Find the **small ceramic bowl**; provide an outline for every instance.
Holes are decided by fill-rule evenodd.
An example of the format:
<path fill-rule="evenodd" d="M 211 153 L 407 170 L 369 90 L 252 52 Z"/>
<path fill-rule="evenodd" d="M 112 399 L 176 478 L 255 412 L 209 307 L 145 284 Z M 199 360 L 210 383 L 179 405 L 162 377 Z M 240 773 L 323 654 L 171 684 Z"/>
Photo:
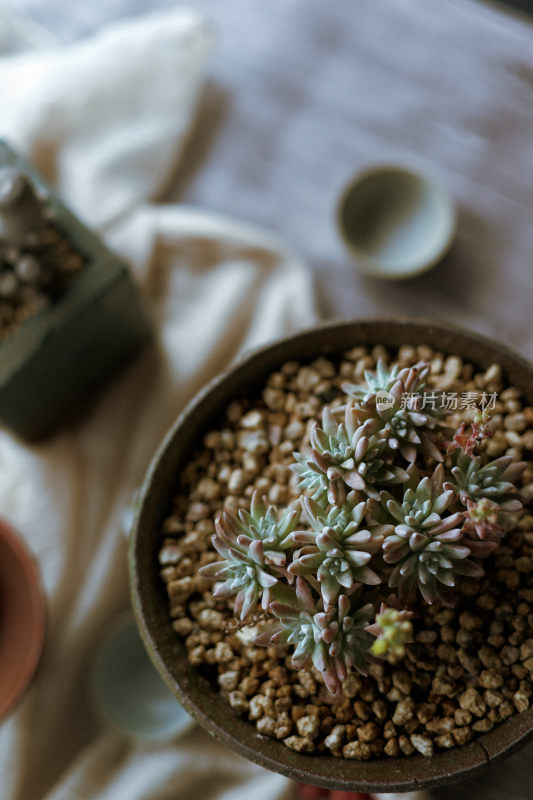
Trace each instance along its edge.
<path fill-rule="evenodd" d="M 173 739 L 189 730 L 195 723 L 193 719 L 176 700 L 153 665 L 148 656 L 131 613 L 126 612 L 112 622 L 96 655 L 91 676 L 91 693 L 98 712 L 107 722 L 127 735 L 146 740 L 160 741 Z"/>
<path fill-rule="evenodd" d="M 25 691 L 37 667 L 42 650 L 45 626 L 45 609 L 38 570 L 31 555 L 22 540 L 6 522 L 0 520 L 0 718 L 4 717 L 14 707 Z"/>
<path fill-rule="evenodd" d="M 425 271 L 439 262 L 451 246 L 456 231 L 456 214 L 452 201 L 442 188 L 421 174 L 400 166 L 377 166 L 361 173 L 347 187 L 340 200 L 337 215 L 339 228 L 343 239 L 355 258 L 354 265 L 361 272 L 371 277 L 394 280 L 412 277 Z"/>

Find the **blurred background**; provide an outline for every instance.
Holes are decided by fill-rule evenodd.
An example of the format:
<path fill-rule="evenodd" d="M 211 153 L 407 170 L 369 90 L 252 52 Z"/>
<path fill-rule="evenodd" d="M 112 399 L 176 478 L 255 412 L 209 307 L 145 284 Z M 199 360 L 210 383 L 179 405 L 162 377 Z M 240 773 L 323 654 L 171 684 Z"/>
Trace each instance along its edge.
<path fill-rule="evenodd" d="M 164 358 L 158 363 L 142 360 L 97 405 L 86 423 L 33 450 L 0 433 L 0 508 L 32 544 L 51 606 L 49 648 L 32 694 L 19 714 L 4 724 L 0 738 L 5 797 L 10 800 L 72 800 L 73 797 L 156 800 L 148 778 L 144 791 L 135 771 L 144 759 L 146 775 L 163 775 L 157 800 L 176 800 L 175 773 L 181 769 L 171 744 L 165 752 L 142 748 L 106 731 L 100 739 L 83 695 L 84 669 L 105 621 L 128 605 L 124 538 L 120 532 L 121 513 L 139 484 L 156 444 L 189 397 L 242 350 L 316 320 L 308 275 L 313 276 L 320 317 L 421 316 L 452 321 L 507 343 L 515 350 L 533 359 L 533 42 L 529 0 L 92 0 L 91 4 L 63 0 L 0 0 L 31 24 L 24 31 L 45 53 L 10 65 L 10 58 L 1 58 L 2 75 L 16 75 L 21 87 L 0 81 L 2 134 L 8 116 L 16 142 L 32 158 L 51 164 L 60 191 L 130 261 L 156 313 Z M 358 172 L 376 164 L 399 164 L 429 175 L 450 194 L 458 213 L 457 235 L 448 255 L 428 273 L 401 282 L 382 281 L 361 275 L 342 241 L 335 221 L 340 195 Z M 176 119 L 159 106 L 174 96 L 167 86 L 152 103 L 145 86 L 139 87 L 143 58 L 149 62 L 149 74 L 161 74 L 158 46 L 165 33 L 159 21 L 143 39 L 144 17 L 156 10 L 164 15 L 182 5 L 204 14 L 215 35 L 210 55 L 202 24 L 177 25 L 166 40 L 166 58 L 178 67 L 167 83 L 176 83 Z M 437 791 L 435 797 L 531 800 L 531 746 L 479 780 Z M 106 46 L 97 37 L 110 23 L 139 20 L 140 28 L 116 36 L 133 50 L 142 41 L 151 52 L 117 52 L 108 95 L 96 61 Z M 282 778 L 262 795 L 250 787 L 231 788 L 228 754 L 217 755 L 218 775 L 229 799 L 282 797 L 287 788 Z M 196 780 L 203 781 L 211 767 L 201 731 L 183 749 L 184 766 L 198 762 Z M 110 193 L 132 217 L 128 231 L 107 224 L 117 219 L 98 212 Z M 203 219 L 201 247 L 200 222 L 194 215 L 179 216 L 186 206 L 256 227 L 245 231 Z M 237 764 L 235 781 L 252 780 L 265 787 L 265 775 L 250 764 Z M 130 131 L 142 157 L 121 161 L 124 131 Z M 182 63 L 167 56 L 171 34 L 187 48 Z M 78 87 L 68 83 L 69 58 L 86 82 Z M 0 24 L 0 44 L 6 54 L 12 49 L 10 29 Z M 58 44 L 67 55 L 47 56 L 46 48 Z M 57 90 L 47 82 L 49 74 L 67 91 Z M 81 57 L 79 42 L 94 37 Z M 184 798 L 195 794 L 190 784 L 183 783 Z M 150 203 L 173 203 L 172 213 Z M 180 154 L 181 136 L 187 130 L 186 149 Z M 32 122 L 45 118 L 51 132 Z M 180 97 L 180 80 L 192 87 Z M 38 107 L 34 120 L 27 98 Z"/>
<path fill-rule="evenodd" d="M 530 225 L 532 160 L 531 135 L 531 27 L 525 12 L 532 5 L 526 0 L 514 0 L 504 4 L 480 0 L 437 2 L 398 1 L 302 0 L 192 0 L 187 5 L 204 12 L 214 23 L 218 38 L 187 153 L 171 183 L 170 198 L 253 222 L 277 232 L 305 256 L 316 277 L 324 315 L 348 317 L 376 313 L 435 314 L 501 337 L 533 356 L 533 336 L 515 315 L 501 312 L 522 297 L 532 300 L 528 268 L 532 247 Z M 335 228 L 335 210 L 341 190 L 360 168 L 382 161 L 408 164 L 434 175 L 451 193 L 460 211 L 458 238 L 449 257 L 434 271 L 406 283 L 385 284 L 357 276 Z M 84 5 L 52 0 L 8 0 L 10 4 L 47 29 L 64 44 L 85 37 L 112 21 L 144 14 L 149 9 L 141 0 L 100 0 Z M 152 0 L 150 10 L 167 10 L 176 6 L 172 0 Z"/>

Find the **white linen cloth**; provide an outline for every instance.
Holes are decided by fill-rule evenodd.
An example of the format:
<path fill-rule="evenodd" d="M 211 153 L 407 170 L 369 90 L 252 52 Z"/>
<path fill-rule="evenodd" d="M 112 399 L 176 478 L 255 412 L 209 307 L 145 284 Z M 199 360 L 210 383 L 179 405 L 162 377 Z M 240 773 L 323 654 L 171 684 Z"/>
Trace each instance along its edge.
<path fill-rule="evenodd" d="M 66 200 L 90 224 L 100 229 L 116 249 L 129 258 L 154 315 L 158 344 L 109 386 L 82 422 L 39 446 L 27 446 L 0 432 L 0 513 L 20 531 L 38 560 L 47 602 L 47 636 L 42 661 L 32 685 L 15 712 L 0 725 L 1 800 L 182 800 L 193 797 L 222 800 L 281 800 L 290 790 L 290 782 L 229 752 L 197 728 L 178 744 L 151 745 L 135 742 L 103 726 L 94 716 L 87 691 L 88 666 L 107 621 L 128 605 L 125 543 L 119 519 L 165 430 L 195 390 L 247 348 L 311 323 L 316 316 L 309 275 L 294 254 L 268 234 L 188 208 L 152 204 L 170 181 L 191 122 L 213 38 L 205 19 L 193 12 L 178 10 L 113 27 L 88 41 L 67 48 L 45 47 L 0 59 L 0 133 L 30 157 Z M 2 30 L 9 30 L 10 51 L 22 27 L 14 22 L 8 29 L 4 12 Z M 40 37 L 32 30 L 31 45 Z"/>

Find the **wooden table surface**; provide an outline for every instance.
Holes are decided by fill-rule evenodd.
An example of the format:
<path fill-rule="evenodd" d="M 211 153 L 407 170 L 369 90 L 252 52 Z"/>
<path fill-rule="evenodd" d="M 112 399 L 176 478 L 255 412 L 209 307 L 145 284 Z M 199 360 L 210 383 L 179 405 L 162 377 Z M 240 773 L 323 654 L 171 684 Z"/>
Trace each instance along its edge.
<path fill-rule="evenodd" d="M 315 275 L 323 315 L 345 317 L 389 313 L 435 316 L 459 322 L 493 335 L 533 358 L 531 257 L 533 253 L 532 210 L 533 51 L 531 23 L 500 7 L 470 0 L 264 0 L 187 0 L 186 4 L 206 11 L 218 29 L 218 42 L 189 148 L 176 177 L 172 198 L 264 226 L 279 233 L 304 255 Z M 416 279 L 395 284 L 363 279 L 356 273 L 335 229 L 335 208 L 343 186 L 357 170 L 374 161 L 397 161 L 413 164 L 435 175 L 451 191 L 459 207 L 458 238 L 449 256 L 436 269 Z M 8 0 L 49 29 L 63 42 L 71 42 L 100 28 L 107 22 L 147 11 L 145 0 L 94 0 L 86 4 L 58 0 Z M 440 797 L 530 800 L 533 796 L 532 747 L 478 780 L 434 793 Z M 170 0 L 151 0 L 150 9 L 168 9 L 176 4 Z M 527 7 L 525 0 L 512 0 L 511 5 Z"/>
<path fill-rule="evenodd" d="M 442 317 L 502 339 L 533 358 L 533 327 L 528 323 L 533 295 L 529 274 L 533 236 L 529 222 L 533 208 L 531 131 L 533 127 L 531 25 L 527 20 L 481 0 L 291 0 L 188 0 L 189 5 L 207 12 L 219 34 L 192 142 L 177 176 L 173 198 L 256 223 L 278 232 L 306 257 L 316 276 L 323 315 L 341 317 L 396 313 Z M 335 210 L 341 190 L 357 170 L 375 161 L 403 161 L 433 174 L 450 190 L 459 206 L 459 233 L 452 253 L 438 268 L 418 278 L 394 284 L 361 278 L 354 270 L 336 229 Z M 48 27 L 64 42 L 84 36 L 112 20 L 146 11 L 145 0 L 94 0 L 90 4 L 70 3 L 65 0 L 8 0 Z M 150 9 L 167 9 L 176 4 L 170 0 L 151 0 Z"/>

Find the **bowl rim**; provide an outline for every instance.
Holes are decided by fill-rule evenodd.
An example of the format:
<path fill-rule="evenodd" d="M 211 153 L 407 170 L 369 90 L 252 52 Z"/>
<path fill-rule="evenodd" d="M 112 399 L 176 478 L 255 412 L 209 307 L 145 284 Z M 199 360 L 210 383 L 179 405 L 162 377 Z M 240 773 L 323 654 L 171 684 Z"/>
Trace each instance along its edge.
<path fill-rule="evenodd" d="M 533 708 L 510 717 L 470 743 L 426 757 L 420 755 L 364 761 L 342 759 L 324 755 L 309 755 L 292 751 L 281 742 L 259 734 L 252 723 L 237 716 L 215 687 L 188 663 L 184 647 L 172 628 L 165 588 L 160 577 L 155 546 L 160 539 L 160 532 L 154 528 L 154 520 L 163 520 L 171 498 L 163 486 L 163 475 L 167 473 L 166 483 L 176 485 L 176 455 L 206 429 L 192 420 L 201 416 L 214 402 L 220 412 L 232 387 L 245 379 L 250 370 L 260 370 L 261 378 L 288 359 L 304 360 L 337 353 L 358 345 L 377 345 L 428 344 L 438 350 L 462 356 L 485 368 L 496 361 L 502 365 L 510 384 L 517 384 L 533 403 L 533 365 L 498 342 L 450 323 L 420 318 L 415 320 L 405 317 L 372 317 L 353 320 L 330 320 L 248 352 L 236 363 L 209 382 L 185 407 L 167 433 L 151 461 L 141 488 L 128 551 L 131 602 L 140 633 L 152 661 L 175 696 L 208 732 L 235 751 L 262 766 L 297 780 L 332 789 L 372 792 L 406 791 L 450 783 L 472 777 L 533 739 Z M 321 345 L 319 351 L 309 349 L 313 343 Z"/>
<path fill-rule="evenodd" d="M 335 216 L 338 231 L 344 245 L 352 257 L 351 266 L 362 275 L 379 280 L 399 281 L 414 278 L 430 270 L 442 261 L 451 248 L 457 234 L 458 214 L 457 208 L 452 196 L 441 182 L 431 174 L 405 163 L 377 162 L 361 169 L 346 183 L 341 191 L 336 205 Z M 354 191 L 368 179 L 388 173 L 394 173 L 415 179 L 430 190 L 442 201 L 448 212 L 449 216 L 446 234 L 443 238 L 440 247 L 435 248 L 433 255 L 415 262 L 414 266 L 391 272 L 383 268 L 383 263 L 358 246 L 347 231 L 344 216 L 344 209 Z"/>
<path fill-rule="evenodd" d="M 8 696 L 2 699 L 0 703 L 0 721 L 13 711 L 23 697 L 36 671 L 40 661 L 44 644 L 46 621 L 46 610 L 41 578 L 35 559 L 21 536 L 10 523 L 0 517 L 0 538 L 7 547 L 23 574 L 28 594 L 32 625 L 32 635 L 16 680 Z"/>

